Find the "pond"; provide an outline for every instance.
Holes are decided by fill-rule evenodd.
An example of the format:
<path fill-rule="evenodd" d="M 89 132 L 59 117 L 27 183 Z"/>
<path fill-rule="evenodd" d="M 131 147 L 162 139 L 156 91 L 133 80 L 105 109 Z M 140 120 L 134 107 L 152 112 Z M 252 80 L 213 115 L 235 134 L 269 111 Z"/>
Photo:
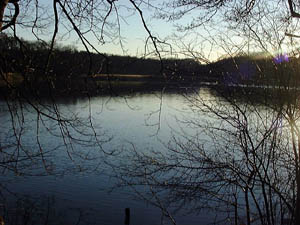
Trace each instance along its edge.
<path fill-rule="evenodd" d="M 25 102 L 1 102 L 1 147 L 7 151 L 18 151 L 20 161 L 18 166 L 12 165 L 12 168 L 1 167 L 1 186 L 2 202 L 0 206 L 1 212 L 6 218 L 6 224 L 15 224 L 38 221 L 42 224 L 45 219 L 54 224 L 104 224 L 124 224 L 125 208 L 131 208 L 130 224 L 135 225 L 153 225 L 162 223 L 162 214 L 159 209 L 146 202 L 136 198 L 133 191 L 130 187 L 116 188 L 114 178 L 108 161 L 115 159 L 110 153 L 116 151 L 116 156 L 120 150 L 133 147 L 142 151 L 150 149 L 165 149 L 164 143 L 168 142 L 171 136 L 171 130 L 175 130 L 179 127 L 177 121 L 182 115 L 190 112 L 186 99 L 179 94 L 168 92 L 155 92 L 153 93 L 137 93 L 130 95 L 114 97 L 110 96 L 101 96 L 89 98 L 65 99 L 56 99 L 54 105 L 52 101 L 46 99 L 42 103 L 38 103 L 40 114 L 29 104 Z M 210 220 L 206 213 L 195 215 L 185 215 L 184 210 L 175 217 L 182 224 L 194 224 L 205 223 Z M 66 124 L 60 124 L 50 116 L 56 117 L 55 106 L 61 117 L 75 119 Z M 44 152 L 42 161 L 40 157 L 30 160 L 26 158 L 27 152 Z M 86 160 L 78 155 L 90 152 Z M 99 136 L 97 141 L 93 137 L 95 132 Z M 69 138 L 66 132 L 70 132 L 73 137 Z M 93 132 L 88 126 L 93 125 Z M 205 91 L 205 95 L 209 95 L 209 91 Z M 5 155 L 1 155 L 4 161 Z"/>
<path fill-rule="evenodd" d="M 143 199 L 138 194 L 148 190 L 147 185 L 134 187 L 120 183 L 119 163 L 132 165 L 136 162 L 130 158 L 127 152 L 129 150 L 147 154 L 151 152 L 165 152 L 169 150 L 168 143 L 174 137 L 181 137 L 182 131 L 187 135 L 195 135 L 198 131 L 189 123 L 183 123 L 188 118 L 199 116 L 191 105 L 190 99 L 173 91 L 163 91 L 159 91 L 118 96 L 99 96 L 87 98 L 73 98 L 45 99 L 41 102 L 35 101 L 1 101 L 0 117 L 1 121 L 0 143 L 1 143 L 0 213 L 4 218 L 6 224 L 100 224 L 104 225 L 117 224 L 146 225 L 173 224 L 171 219 L 167 217 L 165 211 Z M 177 223 L 183 225 L 206 224 L 223 219 L 223 214 L 216 215 L 208 209 L 190 213 L 191 205 L 183 205 L 178 208 L 169 207 Z M 218 99 L 210 89 L 202 88 L 188 94 L 188 96 L 199 95 L 208 104 Z M 130 208 L 130 221 L 125 220 L 125 208 Z M 212 119 L 203 116 L 203 122 Z"/>

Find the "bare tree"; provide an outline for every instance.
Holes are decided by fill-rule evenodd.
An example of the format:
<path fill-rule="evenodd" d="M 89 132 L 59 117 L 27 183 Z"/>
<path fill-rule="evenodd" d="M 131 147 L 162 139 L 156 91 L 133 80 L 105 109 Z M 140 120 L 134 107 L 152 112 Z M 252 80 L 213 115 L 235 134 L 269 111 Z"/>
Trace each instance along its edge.
<path fill-rule="evenodd" d="M 6 0 L 0 0 L 0 26 L 2 46 L 4 50 L 0 52 L 0 64 L 1 92 L 5 104 L 3 108 L 9 112 L 11 124 L 5 124 L 11 127 L 12 134 L 5 134 L 6 138 L 1 141 L 1 157 L 2 161 L 1 166 L 4 170 L 8 169 L 20 174 L 24 172 L 20 162 L 30 160 L 38 159 L 42 161 L 46 170 L 50 172 L 51 163 L 46 160 L 46 156 L 50 149 L 44 149 L 40 139 L 40 132 L 45 130 L 51 134 L 62 138 L 63 143 L 71 160 L 81 155 L 81 158 L 86 158 L 81 153 L 76 151 L 73 143 L 79 143 L 85 146 L 94 146 L 105 154 L 113 154 L 112 150 L 106 152 L 101 145 L 110 139 L 95 127 L 92 118 L 90 105 L 87 109 L 89 113 L 83 118 L 72 112 L 63 113 L 59 106 L 57 98 L 60 95 L 68 94 L 68 90 L 72 88 L 72 95 L 76 94 L 77 88 L 88 98 L 100 90 L 91 77 L 93 72 L 110 74 L 109 59 L 107 55 L 102 53 L 96 45 L 100 46 L 108 42 L 118 43 L 119 47 L 124 49 L 121 27 L 122 21 L 126 20 L 125 16 L 120 14 L 119 10 L 126 10 L 129 14 L 137 14 L 148 34 L 148 41 L 152 46 L 150 52 L 154 51 L 156 55 L 160 58 L 159 41 L 151 32 L 145 20 L 142 9 L 147 3 L 132 1 L 120 2 L 112 0 L 95 0 L 83 1 L 55 0 L 46 2 L 27 0 L 22 1 Z M 77 36 L 77 40 L 83 47 L 86 52 L 78 61 L 77 66 L 78 71 L 65 71 L 61 72 L 53 70 L 54 64 L 61 64 L 66 67 L 72 67 L 64 64 L 63 58 L 72 57 L 72 52 L 67 56 L 59 56 L 56 42 L 74 34 Z M 36 125 L 36 143 L 38 147 L 37 151 L 26 149 L 22 140 L 26 125 L 30 121 L 34 121 Z M 24 40 L 19 34 L 20 29 L 31 32 L 37 42 L 34 46 Z M 35 111 L 36 119 L 27 118 L 27 112 Z M 57 127 L 49 126 L 48 120 L 56 123 Z M 90 40 L 91 36 L 98 41 L 98 45 Z M 47 96 L 48 102 L 43 101 L 43 96 Z M 12 52 L 13 57 L 9 56 L 8 49 Z M 3 141 L 13 137 L 9 142 Z M 75 78 L 69 78 L 76 73 Z M 80 66 L 84 68 L 79 72 Z M 72 83 L 76 83 L 74 88 Z"/>
<path fill-rule="evenodd" d="M 255 96 L 247 99 L 248 92 L 238 91 L 231 87 L 220 92 L 217 98 L 209 101 L 198 94 L 185 96 L 190 103 L 194 118 L 186 118 L 182 122 L 189 125 L 196 131 L 194 135 L 182 134 L 181 138 L 174 136 L 165 153 L 154 151 L 149 154 L 142 153 L 135 149 L 129 155 L 132 164 L 122 164 L 114 165 L 114 169 L 119 169 L 116 174 L 127 185 L 144 185 L 150 188 L 151 200 L 175 223 L 171 214 L 166 206 L 181 197 L 182 202 L 195 203 L 195 210 L 199 207 L 225 209 L 232 224 L 239 224 L 242 220 L 249 224 L 284 224 L 288 218 L 290 224 L 300 224 L 300 192 L 299 145 L 300 135 L 297 123 L 299 114 L 297 89 L 292 87 L 292 80 L 281 79 L 280 74 L 286 71 L 286 63 L 271 64 L 279 77 L 280 90 L 271 93 L 273 97 L 288 96 L 288 101 L 270 104 L 272 98 L 262 104 L 251 101 Z M 90 33 L 101 43 L 117 40 L 123 47 L 120 31 L 121 17 L 119 13 L 120 6 L 138 14 L 152 44 L 152 51 L 161 59 L 159 42 L 147 26 L 143 13 L 143 4 L 150 6 L 149 2 L 129 0 L 127 5 L 113 0 L 93 0 L 85 1 L 53 0 L 50 13 L 39 1 L 26 0 L 22 1 L 1 0 L 0 25 L 1 32 L 11 32 L 17 43 L 17 47 L 21 54 L 21 61 L 30 66 L 22 68 L 21 76 L 26 81 L 30 81 L 30 76 L 42 73 L 51 98 L 49 105 L 44 103 L 37 97 L 34 101 L 22 92 L 17 92 L 16 102 L 10 95 L 5 95 L 7 108 L 11 117 L 12 131 L 17 144 L 12 148 L 8 144 L 0 148 L 4 152 L 1 166 L 18 173 L 20 163 L 35 156 L 42 160 L 47 171 L 49 167 L 45 160 L 44 151 L 40 144 L 39 135 L 40 126 L 48 120 L 57 122 L 59 133 L 68 152 L 73 153 L 72 143 L 78 141 L 77 137 L 86 135 L 84 128 L 89 127 L 88 138 L 79 140 L 84 144 L 92 142 L 105 152 L 101 147 L 102 142 L 94 128 L 91 113 L 84 120 L 75 114 L 64 114 L 60 111 L 54 96 L 53 76 L 50 65 L 54 58 L 55 43 L 59 35 L 64 36 L 74 32 L 88 54 L 89 69 L 84 74 L 91 75 L 92 60 L 91 51 L 101 53 L 90 41 L 87 37 Z M 177 1 L 165 1 L 155 8 L 158 16 L 171 22 L 178 21 L 196 12 L 188 24 L 178 24 L 179 31 L 192 32 L 203 26 L 213 26 L 221 21 L 217 30 L 220 35 L 213 31 L 209 37 L 211 46 L 219 42 L 225 52 L 233 56 L 241 52 L 249 52 L 250 47 L 256 51 L 261 50 L 271 55 L 291 46 L 291 42 L 297 35 L 299 2 L 290 0 L 267 1 L 255 0 L 240 1 L 218 0 L 207 1 L 205 0 Z M 47 46 L 47 54 L 42 68 L 32 68 L 32 62 L 24 43 L 19 37 L 17 31 L 21 28 L 30 28 L 37 40 L 41 40 L 40 32 L 49 32 L 48 27 L 52 28 L 50 43 L 41 42 Z M 36 123 L 38 152 L 30 152 L 21 145 L 25 119 L 23 111 L 27 107 L 36 112 Z M 15 85 L 6 78 L 11 69 L 9 59 L 1 52 L 1 62 L 0 75 L 10 90 L 16 90 Z M 185 52 L 205 63 L 209 62 L 201 50 L 198 55 L 193 48 L 182 42 Z M 100 72 L 108 61 L 105 55 L 99 66 Z M 238 43 L 231 39 L 232 34 L 243 37 Z M 167 194 L 169 201 L 163 202 L 162 197 Z M 70 129 L 75 129 L 76 135 L 72 136 Z M 226 29 L 220 25 L 226 24 Z M 232 33 L 223 35 L 228 31 Z M 46 130 L 51 131 L 47 125 Z M 31 10 L 35 13 L 29 14 Z"/>
<path fill-rule="evenodd" d="M 203 210 L 215 210 L 219 219 L 216 223 L 241 224 L 298 224 L 298 174 L 297 169 L 299 153 L 298 152 L 297 129 L 295 125 L 299 111 L 296 104 L 283 100 L 291 98 L 292 91 L 276 91 L 268 90 L 264 92 L 238 89 L 225 89 L 221 92 L 219 88 L 210 95 L 207 89 L 193 95 L 187 94 L 186 99 L 191 108 L 191 113 L 177 120 L 183 130 L 174 130 L 173 138 L 165 146 L 165 150 L 152 150 L 142 151 L 133 147 L 127 154 L 128 159 L 121 162 L 112 167 L 118 168 L 116 173 L 120 181 L 120 185 L 129 185 L 136 191 L 138 195 L 161 208 L 163 213 L 166 217 L 173 218 L 171 209 L 190 206 L 192 213 Z M 281 97 L 282 101 L 271 101 L 275 97 Z M 273 92 L 270 99 L 265 96 L 270 96 L 269 91 Z"/>
<path fill-rule="evenodd" d="M 15 24 L 17 18 L 19 14 L 19 7 L 18 0 L 2 0 L 0 4 L 0 31 L 2 31 Z M 3 21 L 5 9 L 6 8 L 8 3 L 10 3 L 14 5 L 14 8 L 15 12 L 13 17 L 8 23 L 3 26 Z"/>
<path fill-rule="evenodd" d="M 232 82 L 229 86 L 217 87 L 211 99 L 207 99 L 203 93 L 196 91 L 194 95 L 186 94 L 192 114 L 178 122 L 184 127 L 181 131 L 174 131 L 173 139 L 166 145 L 166 151 L 153 150 L 146 153 L 132 147 L 127 159 L 130 163 L 120 163 L 117 176 L 121 179 L 120 185 L 130 185 L 138 195 L 161 208 L 163 213 L 172 220 L 168 206 L 181 206 L 186 202 L 197 210 L 210 208 L 225 212 L 231 224 L 300 224 L 299 207 L 300 186 L 299 177 L 299 135 L 298 131 L 299 109 L 299 98 L 297 74 L 297 42 L 298 16 L 296 12 L 299 6 L 297 1 L 252 1 L 165 1 L 162 8 L 167 7 L 168 11 L 161 11 L 157 16 L 170 21 L 179 21 L 186 16 L 195 15 L 189 24 L 178 26 L 180 31 L 189 32 L 198 35 L 197 28 L 215 25 L 214 20 L 226 25 L 228 29 L 218 28 L 219 34 L 207 36 L 211 45 L 219 44 L 233 61 L 235 56 L 241 53 L 246 54 L 250 51 L 261 51 L 269 57 L 270 67 L 274 77 L 269 82 L 275 82 L 276 88 L 268 89 L 262 86 L 256 90 L 239 87 L 239 83 Z M 191 46 L 181 42 L 179 53 L 188 54 L 201 62 L 205 57 Z M 149 187 L 148 195 L 141 191 L 138 186 Z M 242 40 L 234 41 L 231 34 L 242 37 Z M 262 75 L 269 71 L 261 71 L 260 65 L 255 65 Z M 220 33 L 227 30 L 230 34 Z"/>

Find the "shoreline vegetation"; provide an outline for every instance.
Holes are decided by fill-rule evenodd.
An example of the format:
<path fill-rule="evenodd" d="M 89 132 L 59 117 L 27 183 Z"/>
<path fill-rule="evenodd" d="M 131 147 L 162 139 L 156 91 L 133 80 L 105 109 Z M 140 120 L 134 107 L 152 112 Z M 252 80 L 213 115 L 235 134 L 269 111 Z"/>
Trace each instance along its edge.
<path fill-rule="evenodd" d="M 5 61 L 1 61 L 0 88 L 2 95 L 19 92 L 28 95 L 72 95 L 76 96 L 86 94 L 93 95 L 109 93 L 114 94 L 147 90 L 153 90 L 164 87 L 169 88 L 178 88 L 204 86 L 213 86 L 229 88 L 250 88 L 277 89 L 284 88 L 298 89 L 300 85 L 300 78 L 297 73 L 300 69 L 300 63 L 298 58 L 290 56 L 286 60 L 278 62 L 277 58 L 273 58 L 262 53 L 254 53 L 250 55 L 239 54 L 233 57 L 224 58 L 209 64 L 202 64 L 196 59 L 182 59 L 170 58 L 159 60 L 148 58 L 140 58 L 128 56 L 104 55 L 79 51 L 72 47 L 67 46 L 57 46 L 50 52 L 49 46 L 43 42 L 31 42 L 22 40 L 22 45 L 12 37 L 2 33 L 0 37 L 0 50 Z"/>
<path fill-rule="evenodd" d="M 5 74 L 5 78 L 0 78 L 0 88 L 2 91 L 7 93 L 17 91 L 27 95 L 36 94 L 44 96 L 51 94 L 55 96 L 60 94 L 80 96 L 86 94 L 94 95 L 99 94 L 106 94 L 108 93 L 113 94 L 131 93 L 137 91 L 152 91 L 159 90 L 162 88 L 174 89 L 191 87 L 196 86 L 196 87 L 206 85 L 204 86 L 216 85 L 216 82 L 202 82 L 194 78 L 183 80 L 182 81 L 166 80 L 165 78 L 154 75 L 128 74 L 98 74 L 91 76 L 81 76 L 71 80 L 61 80 L 43 79 L 35 80 L 34 83 L 24 79 L 21 74 L 15 73 Z"/>
<path fill-rule="evenodd" d="M 275 85 L 263 85 L 252 83 L 245 84 L 239 83 L 225 83 L 221 81 L 210 81 L 198 79 L 194 77 L 180 81 L 176 80 L 167 80 L 163 77 L 159 77 L 154 75 L 126 74 L 98 74 L 91 76 L 81 76 L 67 82 L 60 80 L 40 80 L 35 82 L 34 84 L 27 81 L 19 74 L 15 73 L 5 74 L 5 79 L 0 78 L 0 93 L 7 94 L 14 96 L 15 94 L 22 95 L 25 97 L 47 97 L 51 96 L 56 97 L 60 96 L 69 97 L 77 97 L 103 95 L 114 95 L 131 94 L 137 92 L 146 92 L 159 91 L 163 88 L 166 92 L 171 93 L 189 92 L 193 93 L 203 87 L 206 87 L 216 89 L 221 93 L 244 91 L 251 95 L 258 95 L 262 93 L 272 96 L 285 94 L 290 91 L 300 92 L 300 87 L 289 87 L 288 90 L 285 86 Z"/>

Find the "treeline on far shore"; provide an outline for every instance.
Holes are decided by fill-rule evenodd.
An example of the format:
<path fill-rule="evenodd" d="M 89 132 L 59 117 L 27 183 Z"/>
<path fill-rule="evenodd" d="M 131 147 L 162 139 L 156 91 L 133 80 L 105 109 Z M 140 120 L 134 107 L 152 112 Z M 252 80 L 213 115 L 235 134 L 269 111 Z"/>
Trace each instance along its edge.
<path fill-rule="evenodd" d="M 10 82 L 15 83 L 25 83 L 33 88 L 41 87 L 43 82 L 48 81 L 44 88 L 51 86 L 55 86 L 56 88 L 69 89 L 82 86 L 82 82 L 88 83 L 92 80 L 125 81 L 142 81 L 147 82 L 148 87 L 152 82 L 186 82 L 210 82 L 217 83 L 221 85 L 236 84 L 267 85 L 281 85 L 298 86 L 300 79 L 298 73 L 300 66 L 298 58 L 290 56 L 282 61 L 275 60 L 270 56 L 258 53 L 249 55 L 240 54 L 233 57 L 224 58 L 209 64 L 202 64 L 195 59 L 179 59 L 169 58 L 161 60 L 149 58 L 142 58 L 93 53 L 82 51 L 78 51 L 76 48 L 68 46 L 57 46 L 56 44 L 52 50 L 50 44 L 40 41 L 32 42 L 18 39 L 2 33 L 0 35 L 0 63 L 2 76 L 0 82 L 0 87 Z M 99 81 L 97 85 L 92 87 L 88 86 L 88 89 L 99 87 Z"/>
<path fill-rule="evenodd" d="M 49 43 L 41 42 L 37 41 L 33 42 L 22 40 L 19 41 L 13 37 L 2 34 L 0 36 L 0 49 L 2 57 L 5 58 L 5 65 L 0 65 L 8 72 L 22 72 L 26 69 L 30 72 L 36 71 L 43 73 L 47 65 L 47 71 L 58 78 L 65 79 L 71 76 L 74 78 L 87 74 L 91 75 L 98 74 L 133 74 L 144 75 L 161 76 L 163 73 L 171 76 L 178 72 L 182 75 L 194 75 L 198 71 L 202 71 L 204 66 L 191 59 L 163 59 L 162 61 L 150 58 L 140 58 L 136 57 L 101 54 L 83 51 L 79 51 L 75 48 L 71 46 L 63 46 L 55 45 L 50 55 L 49 54 L 50 47 Z"/>

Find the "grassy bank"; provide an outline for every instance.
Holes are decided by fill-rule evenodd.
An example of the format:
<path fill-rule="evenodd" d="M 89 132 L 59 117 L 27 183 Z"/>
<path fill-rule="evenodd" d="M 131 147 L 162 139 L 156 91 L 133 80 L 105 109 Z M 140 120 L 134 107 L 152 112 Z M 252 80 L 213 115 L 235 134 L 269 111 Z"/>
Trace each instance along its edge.
<path fill-rule="evenodd" d="M 20 85 L 24 80 L 20 73 L 6 73 L 2 75 L 4 76 L 0 76 L 0 88 L 14 87 L 16 87 Z"/>

